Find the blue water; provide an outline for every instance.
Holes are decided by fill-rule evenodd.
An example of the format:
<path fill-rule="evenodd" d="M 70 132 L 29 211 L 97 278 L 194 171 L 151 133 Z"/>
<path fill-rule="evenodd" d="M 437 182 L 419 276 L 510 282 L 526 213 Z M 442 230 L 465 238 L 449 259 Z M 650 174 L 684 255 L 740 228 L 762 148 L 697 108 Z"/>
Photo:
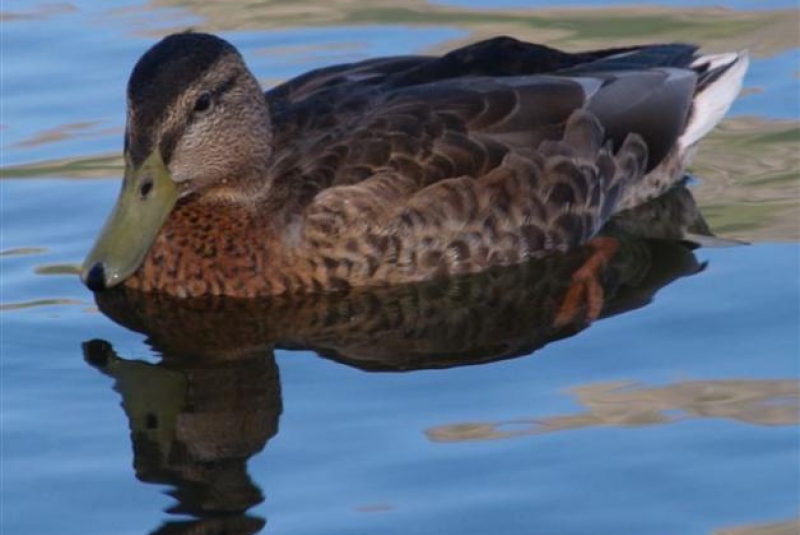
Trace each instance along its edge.
<path fill-rule="evenodd" d="M 214 414 L 200 402 L 181 404 L 206 386 L 210 405 L 223 402 L 224 378 L 241 363 L 236 359 L 205 377 L 192 363 L 162 360 L 172 354 L 146 335 L 121 326 L 98 312 L 92 297 L 72 272 L 86 253 L 117 192 L 119 174 L 110 170 L 75 176 L 57 165 L 62 160 L 113 156 L 119 152 L 124 121 L 124 88 L 132 63 L 166 27 L 206 24 L 200 15 L 176 8 L 143 10 L 141 2 L 74 2 L 62 10 L 26 0 L 2 6 L 6 11 L 41 15 L 3 20 L 0 149 L 2 169 L 36 166 L 27 178 L 0 178 L 0 508 L 0 531 L 3 535 L 192 533 L 371 534 L 595 533 L 612 534 L 710 534 L 727 529 L 779 524 L 789 534 L 798 513 L 798 378 L 800 374 L 800 252 L 795 237 L 775 233 L 749 246 L 699 249 L 693 253 L 706 269 L 660 288 L 649 305 L 599 321 L 587 330 L 521 357 L 484 364 L 405 372 L 371 372 L 304 349 L 264 349 L 253 362 L 278 375 L 242 397 L 227 419 L 253 409 L 246 433 L 264 424 L 269 429 L 237 455 L 248 465 L 224 473 L 249 476 L 255 497 L 247 511 L 218 516 L 167 512 L 177 503 L 168 474 L 158 484 L 137 479 L 133 458 L 146 459 L 142 445 L 133 446 L 127 413 L 144 404 L 161 418 L 176 409 L 188 429 L 191 414 Z M 258 76 L 269 84 L 322 65 L 380 55 L 424 52 L 444 42 L 469 37 L 466 26 L 337 25 L 335 20 L 324 26 L 221 32 L 238 46 Z M 755 58 L 746 85 L 763 89 L 735 104 L 731 117 L 797 121 L 797 43 L 776 54 Z M 106 340 L 121 360 L 105 368 L 87 363 L 82 343 Z M 794 2 L 706 1 L 747 11 L 795 7 Z M 228 459 L 210 446 L 236 433 L 221 426 L 209 442 L 197 441 L 211 459 Z M 54 130 L 64 137 L 36 143 L 37 136 Z M 217 464 L 197 462 L 188 477 Z M 453 2 L 456 6 L 489 7 L 489 2 Z M 659 5 L 684 6 L 697 3 L 666 1 Z M 193 380 L 191 393 L 180 388 Z M 182 454 L 173 448 L 171 462 Z"/>

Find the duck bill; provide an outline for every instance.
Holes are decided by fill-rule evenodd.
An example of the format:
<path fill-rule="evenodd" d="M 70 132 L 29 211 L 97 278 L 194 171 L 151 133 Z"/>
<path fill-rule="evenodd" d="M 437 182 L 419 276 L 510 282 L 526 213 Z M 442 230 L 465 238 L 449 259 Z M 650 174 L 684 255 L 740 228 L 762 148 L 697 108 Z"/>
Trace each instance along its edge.
<path fill-rule="evenodd" d="M 142 263 L 179 196 L 178 187 L 171 177 L 157 149 L 139 168 L 135 169 L 127 165 L 121 193 L 113 210 L 105 223 L 97 240 L 81 267 L 81 280 L 93 291 L 100 291 L 117 285 L 133 274 Z"/>

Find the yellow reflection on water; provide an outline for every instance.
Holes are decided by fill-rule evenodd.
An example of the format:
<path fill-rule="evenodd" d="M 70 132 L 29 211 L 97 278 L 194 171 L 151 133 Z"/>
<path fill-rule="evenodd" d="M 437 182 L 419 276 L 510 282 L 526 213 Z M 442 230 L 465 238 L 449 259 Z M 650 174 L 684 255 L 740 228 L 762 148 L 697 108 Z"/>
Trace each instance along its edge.
<path fill-rule="evenodd" d="M 87 303 L 83 301 L 72 299 L 67 299 L 54 298 L 50 299 L 41 299 L 23 302 L 13 303 L 0 303 L 0 312 L 25 309 L 37 307 L 64 305 L 86 305 Z"/>
<path fill-rule="evenodd" d="M 45 253 L 49 249 L 42 247 L 18 247 L 0 251 L 0 257 L 15 256 L 36 255 Z"/>
<path fill-rule="evenodd" d="M 120 127 L 108 127 L 100 128 L 101 121 L 79 121 L 65 124 L 43 130 L 26 139 L 21 140 L 16 142 L 11 145 L 12 148 L 33 148 L 68 140 L 80 138 L 88 138 L 109 136 L 122 137 L 124 129 Z"/>
<path fill-rule="evenodd" d="M 17 11 L 9 10 L 5 10 L 0 11 L 0 22 L 8 22 L 20 20 L 42 20 L 61 15 L 72 13 L 79 9 L 69 2 L 51 2 L 49 3 L 42 3 L 33 7 L 32 9 Z"/>
<path fill-rule="evenodd" d="M 797 535 L 800 531 L 800 519 L 794 519 L 785 521 L 763 524 L 743 526 L 723 529 L 714 531 L 712 535 Z"/>
<path fill-rule="evenodd" d="M 72 275 L 76 276 L 80 274 L 80 264 L 46 264 L 48 265 L 37 266 L 34 271 L 38 275 Z"/>
<path fill-rule="evenodd" d="M 587 408 L 583 413 L 491 422 L 471 422 L 442 425 L 425 430 L 427 437 L 433 442 L 455 442 L 502 439 L 600 426 L 633 427 L 672 423 L 684 420 L 702 418 L 723 418 L 756 425 L 795 425 L 800 423 L 800 382 L 793 380 L 727 380 L 684 381 L 661 387 L 647 387 L 639 384 L 619 382 L 593 384 L 572 389 L 578 403 Z"/>
<path fill-rule="evenodd" d="M 313 0 L 251 2 L 234 10 L 226 0 L 154 0 L 148 6 L 153 9 L 169 7 L 183 9 L 203 19 L 205 29 L 214 31 L 283 29 L 322 26 L 394 25 L 415 26 L 444 26 L 464 28 L 470 32 L 469 41 L 492 35 L 511 34 L 517 37 L 560 46 L 581 47 L 621 46 L 646 41 L 680 41 L 701 42 L 707 47 L 721 50 L 746 46 L 757 55 L 770 54 L 796 46 L 800 14 L 796 10 L 738 11 L 709 7 L 700 8 L 645 6 L 633 6 L 584 9 L 501 9 L 485 7 L 479 9 L 441 5 L 424 0 L 353 2 L 349 0 L 332 0 L 325 2 Z"/>

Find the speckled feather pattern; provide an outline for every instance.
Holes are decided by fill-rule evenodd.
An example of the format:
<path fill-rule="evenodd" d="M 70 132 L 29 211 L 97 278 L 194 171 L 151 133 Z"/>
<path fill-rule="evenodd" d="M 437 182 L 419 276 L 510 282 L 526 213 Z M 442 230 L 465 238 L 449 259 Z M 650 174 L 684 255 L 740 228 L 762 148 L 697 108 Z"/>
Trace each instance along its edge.
<path fill-rule="evenodd" d="M 391 158 L 412 160 L 407 152 L 387 153 L 387 163 L 374 170 L 369 177 L 355 184 L 326 188 L 315 195 L 302 212 L 280 228 L 263 213 L 249 213 L 229 204 L 184 203 L 173 212 L 144 265 L 128 284 L 143 290 L 158 290 L 183 296 L 214 294 L 255 296 L 291 292 L 319 291 L 373 284 L 392 284 L 479 271 L 491 267 L 509 265 L 557 251 L 571 250 L 595 234 L 611 214 L 628 182 L 642 179 L 648 152 L 640 137 L 632 135 L 615 154 L 602 146 L 602 128 L 590 114 L 579 111 L 571 115 L 561 140 L 542 143 L 537 151 L 513 151 L 499 143 L 449 135 L 443 130 L 436 150 L 429 159 L 451 166 L 454 158 L 470 156 L 457 177 L 430 179 L 429 174 L 449 175 L 434 164 L 426 171 L 420 165 L 415 174 L 392 166 Z M 333 177 L 341 166 L 334 161 L 326 173 Z M 365 150 L 355 156 L 371 155 Z"/>
<path fill-rule="evenodd" d="M 687 67 L 696 48 L 688 45 L 669 45 L 569 54 L 500 37 L 461 49 L 440 58 L 418 56 L 370 61 L 311 72 L 265 94 L 271 128 L 255 130 L 268 141 L 256 157 L 246 147 L 255 145 L 252 128 L 237 141 L 230 131 L 218 160 L 235 153 L 239 163 L 229 177 L 183 197 L 170 215 L 140 269 L 125 282 L 131 288 L 180 296 L 227 295 L 244 297 L 342 290 L 354 286 L 395 284 L 479 271 L 574 249 L 593 237 L 614 214 L 660 195 L 681 178 L 685 156 L 673 147 L 690 108 L 692 84 L 677 110 L 656 110 L 653 121 L 676 133 L 670 138 L 643 131 L 612 140 L 591 107 L 592 96 L 614 86 L 614 77 L 604 72 L 627 57 L 626 69 L 659 66 Z M 547 74 L 578 69 L 579 78 Z M 647 158 L 654 151 L 668 155 L 657 162 Z M 602 72 L 591 80 L 586 64 Z"/>

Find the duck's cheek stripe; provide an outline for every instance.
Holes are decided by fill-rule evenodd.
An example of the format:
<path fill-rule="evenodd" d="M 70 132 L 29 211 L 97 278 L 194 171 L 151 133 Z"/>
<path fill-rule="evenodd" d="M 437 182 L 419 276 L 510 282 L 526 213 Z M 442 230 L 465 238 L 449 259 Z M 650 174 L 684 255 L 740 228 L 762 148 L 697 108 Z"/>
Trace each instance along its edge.
<path fill-rule="evenodd" d="M 171 161 L 172 155 L 173 155 L 178 142 L 183 136 L 185 129 L 185 125 L 181 125 L 170 128 L 162 134 L 159 149 L 164 163 L 168 166 Z"/>

